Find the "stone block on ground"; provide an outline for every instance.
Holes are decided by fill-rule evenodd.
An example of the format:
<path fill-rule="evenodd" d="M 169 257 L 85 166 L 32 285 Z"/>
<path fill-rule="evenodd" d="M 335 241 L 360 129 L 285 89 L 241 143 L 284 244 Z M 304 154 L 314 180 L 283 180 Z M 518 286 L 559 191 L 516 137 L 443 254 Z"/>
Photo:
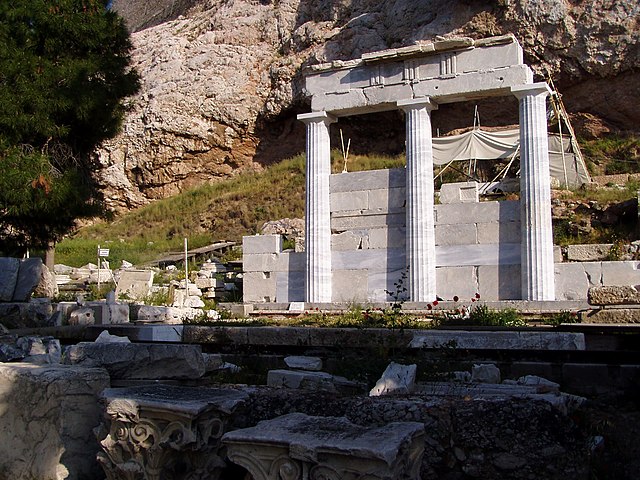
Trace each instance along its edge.
<path fill-rule="evenodd" d="M 220 354 L 216 354 L 202 353 L 205 365 L 205 371 L 208 372 L 217 371 L 221 369 L 225 363 L 222 358 Z"/>
<path fill-rule="evenodd" d="M 85 302 L 83 306 L 78 308 L 77 305 L 72 303 L 61 307 L 62 312 L 67 311 L 71 311 L 68 315 L 68 321 L 69 325 L 90 325 L 94 324 L 101 325 L 129 323 L 130 308 L 128 303 L 111 303 L 100 301 L 95 302 Z M 60 313 L 63 317 L 65 313 Z"/>
<path fill-rule="evenodd" d="M 203 310 L 195 308 L 184 308 L 161 306 L 141 305 L 132 310 L 132 320 L 138 323 L 158 323 L 181 324 L 187 319 L 195 318 L 203 314 Z"/>
<path fill-rule="evenodd" d="M 16 343 L 17 347 L 22 349 L 25 353 L 24 362 L 39 364 L 59 364 L 61 360 L 62 352 L 60 341 L 52 337 L 25 336 L 18 338 Z"/>
<path fill-rule="evenodd" d="M 94 309 L 90 307 L 81 307 L 71 312 L 69 319 L 69 325 L 92 325 L 96 323 L 95 314 Z"/>
<path fill-rule="evenodd" d="M 82 342 L 70 347 L 65 353 L 62 363 L 91 367 L 104 367 L 113 379 L 197 379 L 203 376 L 205 372 L 205 365 L 200 345 L 135 343 L 102 343 Z"/>
<path fill-rule="evenodd" d="M 493 364 L 475 364 L 472 366 L 471 379 L 472 382 L 483 383 L 500 384 L 500 370 Z"/>
<path fill-rule="evenodd" d="M 228 309 L 231 313 L 231 315 L 237 318 L 242 318 L 247 317 L 253 312 L 254 308 L 253 304 L 249 304 L 245 303 L 241 304 L 232 303 L 230 304 L 219 304 L 222 310 Z"/>
<path fill-rule="evenodd" d="M 457 182 L 455 183 L 451 183 L 443 184 L 440 191 L 440 200 L 441 204 L 462 203 L 474 203 L 479 202 L 478 186 L 477 182 Z"/>
<path fill-rule="evenodd" d="M 288 356 L 284 358 L 284 360 L 287 367 L 294 369 L 310 371 L 321 371 L 323 366 L 322 359 L 318 357 L 306 356 Z"/>
<path fill-rule="evenodd" d="M 581 262 L 600 261 L 607 260 L 612 244 L 584 244 L 580 245 L 567 245 L 567 257 L 568 261 Z"/>
<path fill-rule="evenodd" d="M 627 285 L 622 285 L 620 286 L 601 286 L 589 288 L 587 296 L 589 304 L 594 305 L 635 305 L 640 304 L 640 293 L 635 286 Z"/>
<path fill-rule="evenodd" d="M 174 290 L 174 298 L 172 306 L 179 308 L 201 308 L 205 306 L 204 302 L 199 296 L 195 295 L 187 294 L 187 290 Z M 202 293 L 198 290 L 201 296 Z"/>
<path fill-rule="evenodd" d="M 480 350 L 494 349 L 501 350 L 586 350 L 584 333 L 562 332 L 505 331 L 476 331 L 472 332 L 457 330 L 432 330 L 430 331 L 422 331 L 413 333 L 413 338 L 410 343 L 410 348 L 440 348 L 450 342 L 455 342 L 456 347 L 461 349 Z"/>
<path fill-rule="evenodd" d="M 582 323 L 604 323 L 621 324 L 630 323 L 635 324 L 640 323 L 640 308 L 604 308 L 602 309 L 580 313 L 580 318 Z"/>
<path fill-rule="evenodd" d="M 417 368 L 416 364 L 408 365 L 404 365 L 393 362 L 391 362 L 383 373 L 381 378 L 379 379 L 374 387 L 370 392 L 370 396 L 377 396 L 391 394 L 404 394 L 411 393 L 415 386 L 415 381 Z"/>
<path fill-rule="evenodd" d="M 224 281 L 220 279 L 208 277 L 209 278 L 203 277 L 199 277 L 195 279 L 195 284 L 198 289 L 219 288 L 224 288 Z"/>
<path fill-rule="evenodd" d="M 257 254 L 280 253 L 282 250 L 282 235 L 265 235 L 243 236 L 243 254 Z"/>
<path fill-rule="evenodd" d="M 130 309 L 129 304 L 125 303 L 107 303 L 106 305 L 107 315 L 104 316 L 102 322 L 104 324 L 115 324 L 130 323 Z"/>
<path fill-rule="evenodd" d="M 559 391 L 560 385 L 545 378 L 539 376 L 533 375 L 526 375 L 518 378 L 517 383 L 521 385 L 532 386 L 538 387 L 538 391 L 544 390 L 549 391 Z"/>
<path fill-rule="evenodd" d="M 53 312 L 51 301 L 47 298 L 39 298 L 24 302 L 0 303 L 0 318 L 5 326 L 12 329 L 22 328 L 45 327 L 47 326 Z"/>
<path fill-rule="evenodd" d="M 12 302 L 18 276 L 18 272 L 20 267 L 20 262 L 18 259 L 10 257 L 0 257 L 0 302 Z"/>
<path fill-rule="evenodd" d="M 278 387 L 294 389 L 311 390 L 317 390 L 333 392 L 352 393 L 359 393 L 362 389 L 362 385 L 339 376 L 335 376 L 325 372 L 292 370 L 269 370 L 267 378 L 267 385 L 271 387 Z"/>
<path fill-rule="evenodd" d="M 22 259 L 21 261 L 13 297 L 13 302 L 27 302 L 40 283 L 42 278 L 43 261 L 38 257 Z"/>
<path fill-rule="evenodd" d="M 103 330 L 97 338 L 96 337 L 95 343 L 131 343 L 128 337 L 119 336 L 115 335 L 111 335 L 107 330 Z"/>
<path fill-rule="evenodd" d="M 116 297 L 121 298 L 125 296 L 130 299 L 142 300 L 149 295 L 151 288 L 153 284 L 154 272 L 149 270 L 137 270 L 129 269 L 121 271 L 116 288 Z"/>
<path fill-rule="evenodd" d="M 2 407 L 0 424 L 0 478 L 23 480 L 31 479 L 48 480 L 68 479 L 72 480 L 102 478 L 102 472 L 95 456 L 100 449 L 93 432 L 94 427 L 99 424 L 102 414 L 98 399 L 101 392 L 109 386 L 109 376 L 104 369 L 57 365 L 37 365 L 22 363 L 0 364 L 0 403 Z"/>
<path fill-rule="evenodd" d="M 40 281 L 33 293 L 33 297 L 40 297 L 53 298 L 58 295 L 59 292 L 56 280 L 56 277 L 47 266 L 43 264 L 41 270 L 41 274 Z"/>
<path fill-rule="evenodd" d="M 310 472 L 309 478 L 368 478 L 372 479 L 417 480 L 419 476 L 422 456 L 424 451 L 424 424 L 415 422 L 394 422 L 381 427 L 369 427 L 353 424 L 343 417 L 313 417 L 300 413 L 293 413 L 271 420 L 262 421 L 255 427 L 232 431 L 225 434 L 222 441 L 227 447 L 230 460 L 247 469 L 255 480 L 265 480 L 275 478 L 266 472 L 285 471 L 290 479 L 308 478 L 302 472 Z"/>

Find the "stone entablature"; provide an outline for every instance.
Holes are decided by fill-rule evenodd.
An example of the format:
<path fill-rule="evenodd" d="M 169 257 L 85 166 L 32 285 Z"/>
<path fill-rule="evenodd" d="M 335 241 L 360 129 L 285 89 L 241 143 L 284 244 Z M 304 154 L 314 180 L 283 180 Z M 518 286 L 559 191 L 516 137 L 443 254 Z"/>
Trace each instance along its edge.
<path fill-rule="evenodd" d="M 483 39 L 457 38 L 364 54 L 360 59 L 333 62 L 309 67 L 306 72 L 306 93 L 312 97 L 311 107 L 313 111 L 327 111 L 337 116 L 376 111 L 397 109 L 396 102 L 421 97 L 429 97 L 437 103 L 446 103 L 463 101 L 479 94 L 483 96 L 509 95 L 511 86 L 533 83 L 533 75 L 529 67 L 523 64 L 523 50 L 512 35 Z"/>

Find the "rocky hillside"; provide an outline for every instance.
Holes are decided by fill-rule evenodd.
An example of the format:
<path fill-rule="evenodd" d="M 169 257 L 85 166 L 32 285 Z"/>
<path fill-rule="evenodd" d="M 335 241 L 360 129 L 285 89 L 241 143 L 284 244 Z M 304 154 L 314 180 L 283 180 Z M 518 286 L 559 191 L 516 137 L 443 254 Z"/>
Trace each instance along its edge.
<path fill-rule="evenodd" d="M 453 0 L 447 3 L 428 0 L 316 0 L 160 0 L 152 5 L 141 0 L 115 0 L 113 6 L 125 16 L 133 33 L 135 67 L 142 74 L 142 92 L 134 99 L 122 134 L 102 147 L 96 154 L 102 169 L 97 173 L 111 210 L 129 209 L 178 192 L 195 185 L 223 179 L 241 170 L 259 169 L 304 149 L 304 129 L 294 116 L 310 108 L 303 94 L 301 70 L 305 65 L 337 59 L 351 59 L 371 51 L 408 45 L 442 36 L 468 36 L 476 38 L 513 32 L 525 49 L 527 62 L 540 80 L 551 74 L 578 126 L 585 134 L 598 135 L 611 131 L 640 130 L 640 6 L 636 0 L 594 0 L 590 2 L 559 0 Z M 403 123 L 398 112 L 343 119 L 338 124 L 351 139 L 355 153 L 368 150 L 395 153 L 403 149 Z M 453 104 L 434 112 L 434 127 L 444 132 L 472 124 L 474 105 Z M 482 125 L 504 125 L 518 122 L 514 99 L 478 103 Z"/>

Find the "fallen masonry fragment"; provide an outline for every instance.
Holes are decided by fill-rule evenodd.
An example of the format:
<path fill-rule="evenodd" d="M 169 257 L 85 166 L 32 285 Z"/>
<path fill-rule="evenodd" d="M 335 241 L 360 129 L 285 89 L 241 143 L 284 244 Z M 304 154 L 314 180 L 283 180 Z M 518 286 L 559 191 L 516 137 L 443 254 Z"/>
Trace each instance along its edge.
<path fill-rule="evenodd" d="M 105 369 L 60 365 L 38 365 L 23 363 L 0 364 L 0 403 L 2 409 L 0 423 L 0 478 L 21 480 L 32 479 L 52 480 L 56 479 L 87 479 L 100 478 L 100 469 L 95 460 L 99 446 L 91 430 L 100 422 L 101 410 L 98 400 L 100 393 L 109 386 L 109 377 Z"/>
<path fill-rule="evenodd" d="M 70 347 L 66 352 L 63 358 L 63 363 L 68 364 L 92 367 L 100 366 L 106 369 L 113 380 L 128 379 L 142 380 L 173 379 L 180 380 L 197 379 L 203 376 L 205 372 L 205 365 L 200 345 L 180 345 L 153 343 L 124 343 L 116 342 L 104 343 L 82 342 Z"/>
<path fill-rule="evenodd" d="M 98 455 L 98 459 L 109 479 L 142 478 L 149 480 L 158 480 L 168 478 L 188 478 L 194 480 L 216 480 L 225 464 L 224 458 L 220 451 L 221 445 L 220 440 L 226 429 L 232 414 L 246 399 L 248 395 L 239 390 L 185 387 L 166 385 L 153 385 L 127 388 L 113 388 L 105 390 L 102 395 L 106 410 L 103 423 L 96 431 L 103 449 Z"/>
<path fill-rule="evenodd" d="M 261 422 L 255 427 L 233 431 L 224 435 L 222 440 L 228 451 L 227 455 L 231 461 L 246 468 L 255 480 L 275 480 L 285 478 L 293 480 L 331 478 L 365 478 L 373 480 L 415 480 L 419 478 L 420 468 L 424 447 L 424 424 L 412 422 L 395 422 L 382 427 L 365 427 L 354 424 L 342 417 L 314 417 L 299 413 L 292 413 L 275 419 Z"/>

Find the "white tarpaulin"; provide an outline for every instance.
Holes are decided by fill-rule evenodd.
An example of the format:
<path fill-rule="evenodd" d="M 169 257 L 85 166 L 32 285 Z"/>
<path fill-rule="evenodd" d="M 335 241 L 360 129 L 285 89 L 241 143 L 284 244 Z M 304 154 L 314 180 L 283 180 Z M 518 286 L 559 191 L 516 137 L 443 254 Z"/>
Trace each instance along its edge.
<path fill-rule="evenodd" d="M 453 161 L 486 160 L 509 158 L 519 149 L 519 129 L 490 132 L 479 129 L 474 129 L 463 134 L 444 137 L 433 138 L 434 165 L 445 165 Z M 591 181 L 584 165 L 573 152 L 569 136 L 561 136 L 556 134 L 549 134 L 550 175 L 555 178 L 561 183 L 571 186 L 578 186 Z"/>

